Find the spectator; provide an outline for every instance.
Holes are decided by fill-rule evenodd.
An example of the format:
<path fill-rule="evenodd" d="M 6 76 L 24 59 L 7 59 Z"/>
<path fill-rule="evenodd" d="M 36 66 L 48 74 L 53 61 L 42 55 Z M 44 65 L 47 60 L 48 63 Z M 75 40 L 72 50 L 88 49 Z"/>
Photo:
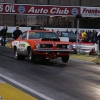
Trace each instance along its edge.
<path fill-rule="evenodd" d="M 72 29 L 70 32 L 73 32 L 74 33 Z"/>
<path fill-rule="evenodd" d="M 69 32 L 67 28 L 66 32 Z"/>
<path fill-rule="evenodd" d="M 86 36 L 87 38 L 86 33 L 83 29 L 82 36 L 82 40 L 85 41 L 86 41 Z"/>
<path fill-rule="evenodd" d="M 6 38 L 7 32 L 8 29 L 6 25 L 4 26 L 3 27 L 3 28 L 0 33 L 1 33 L 1 46 L 5 46 L 6 42 Z"/>
<path fill-rule="evenodd" d="M 87 42 L 89 42 L 90 38 L 90 34 L 91 34 L 89 30 L 87 32 Z"/>
<path fill-rule="evenodd" d="M 61 33 L 58 29 L 57 32 L 56 32 L 58 36 L 61 36 Z"/>
<path fill-rule="evenodd" d="M 98 34 L 96 30 L 93 32 L 95 33 L 94 36 L 94 43 L 97 43 L 98 39 L 97 34 Z"/>
<path fill-rule="evenodd" d="M 99 52 L 100 50 L 100 29 L 97 35 L 99 42 Z"/>
<path fill-rule="evenodd" d="M 93 32 L 91 34 L 91 42 L 94 43 L 95 33 L 94 29 Z"/>
<path fill-rule="evenodd" d="M 23 33 L 21 32 L 23 31 L 19 30 L 19 26 L 16 26 L 16 30 L 14 31 L 12 35 L 13 39 L 17 40 L 16 39 Z"/>
<path fill-rule="evenodd" d="M 90 29 L 89 34 L 89 42 L 91 42 L 91 35 L 92 33 Z"/>

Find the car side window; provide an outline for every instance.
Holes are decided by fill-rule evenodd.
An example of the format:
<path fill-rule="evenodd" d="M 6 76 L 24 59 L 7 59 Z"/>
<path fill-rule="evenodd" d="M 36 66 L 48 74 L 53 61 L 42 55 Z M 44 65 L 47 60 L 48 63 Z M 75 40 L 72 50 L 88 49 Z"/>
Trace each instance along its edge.
<path fill-rule="evenodd" d="M 37 33 L 30 33 L 29 35 L 29 39 L 39 39 L 40 37 L 40 33 L 36 32 Z"/>
<path fill-rule="evenodd" d="M 68 33 L 62 33 L 62 36 L 68 37 Z"/>
<path fill-rule="evenodd" d="M 28 39 L 27 38 L 27 33 L 25 31 L 22 35 L 22 40 Z"/>

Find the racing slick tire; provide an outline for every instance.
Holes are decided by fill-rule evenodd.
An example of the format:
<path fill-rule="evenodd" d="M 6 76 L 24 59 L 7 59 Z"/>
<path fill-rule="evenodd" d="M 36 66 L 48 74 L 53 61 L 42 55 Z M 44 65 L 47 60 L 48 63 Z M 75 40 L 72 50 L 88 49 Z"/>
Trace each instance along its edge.
<path fill-rule="evenodd" d="M 32 51 L 33 50 L 29 50 L 28 53 L 28 60 L 32 62 L 35 62 L 35 56 Z"/>
<path fill-rule="evenodd" d="M 16 60 L 24 60 L 25 58 L 23 55 L 19 55 L 18 50 L 16 49 L 14 49 L 14 56 Z"/>
<path fill-rule="evenodd" d="M 61 56 L 62 62 L 67 63 L 69 59 L 69 56 L 63 56 L 62 58 Z"/>

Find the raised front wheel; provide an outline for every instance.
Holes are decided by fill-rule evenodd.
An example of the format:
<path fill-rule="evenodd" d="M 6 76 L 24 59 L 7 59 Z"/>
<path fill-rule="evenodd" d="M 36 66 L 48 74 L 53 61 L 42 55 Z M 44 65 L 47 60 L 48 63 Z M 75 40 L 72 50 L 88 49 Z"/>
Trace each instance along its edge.
<path fill-rule="evenodd" d="M 62 62 L 67 63 L 69 59 L 69 56 L 63 56 L 62 58 L 61 56 Z"/>

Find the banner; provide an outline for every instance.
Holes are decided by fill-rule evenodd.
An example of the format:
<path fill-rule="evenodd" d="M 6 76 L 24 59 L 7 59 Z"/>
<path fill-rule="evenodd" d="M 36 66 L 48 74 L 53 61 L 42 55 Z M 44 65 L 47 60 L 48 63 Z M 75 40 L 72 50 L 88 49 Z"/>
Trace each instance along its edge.
<path fill-rule="evenodd" d="M 81 7 L 81 11 L 82 17 L 100 17 L 100 7 Z"/>
<path fill-rule="evenodd" d="M 34 5 L 20 4 L 2 4 L 1 2 L 0 7 L 0 13 L 3 14 L 18 14 L 33 15 L 46 15 L 50 16 L 48 15 L 53 16 L 53 15 L 56 16 L 74 16 L 78 14 L 80 14 L 80 7 L 76 7 L 64 6 L 58 6 L 44 5 Z"/>

